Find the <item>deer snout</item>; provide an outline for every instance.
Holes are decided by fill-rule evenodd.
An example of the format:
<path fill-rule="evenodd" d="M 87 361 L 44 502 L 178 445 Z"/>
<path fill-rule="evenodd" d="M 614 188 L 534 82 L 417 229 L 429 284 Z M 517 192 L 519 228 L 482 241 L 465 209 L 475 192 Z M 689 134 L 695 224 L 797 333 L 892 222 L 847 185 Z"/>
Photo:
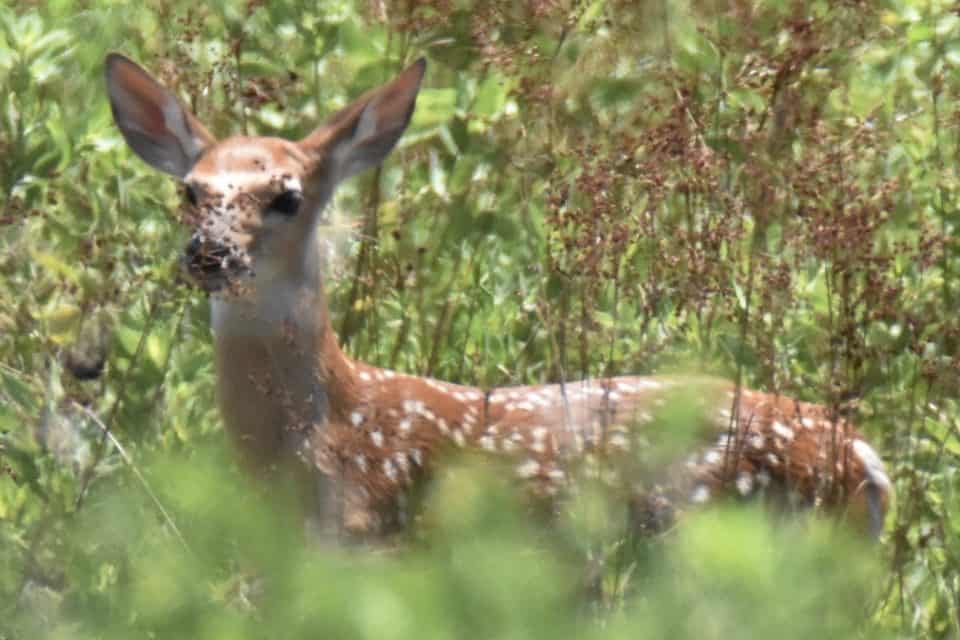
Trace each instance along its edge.
<path fill-rule="evenodd" d="M 183 265 L 192 280 L 208 293 L 220 291 L 229 285 L 231 281 L 249 271 L 248 262 L 243 252 L 230 244 L 196 233 L 192 237 L 184 251 Z"/>

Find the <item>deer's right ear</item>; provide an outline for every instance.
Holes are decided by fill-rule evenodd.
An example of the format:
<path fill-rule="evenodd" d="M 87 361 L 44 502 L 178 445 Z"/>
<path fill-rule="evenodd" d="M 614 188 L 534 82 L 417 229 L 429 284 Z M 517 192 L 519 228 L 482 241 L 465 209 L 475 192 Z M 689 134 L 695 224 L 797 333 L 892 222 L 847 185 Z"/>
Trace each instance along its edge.
<path fill-rule="evenodd" d="M 180 178 L 185 176 L 205 149 L 216 141 L 211 135 L 188 110 L 184 108 L 174 94 L 162 86 L 138 65 L 120 54 L 112 53 L 106 57 L 106 83 L 114 119 L 131 149 L 141 158 L 155 168 Z"/>

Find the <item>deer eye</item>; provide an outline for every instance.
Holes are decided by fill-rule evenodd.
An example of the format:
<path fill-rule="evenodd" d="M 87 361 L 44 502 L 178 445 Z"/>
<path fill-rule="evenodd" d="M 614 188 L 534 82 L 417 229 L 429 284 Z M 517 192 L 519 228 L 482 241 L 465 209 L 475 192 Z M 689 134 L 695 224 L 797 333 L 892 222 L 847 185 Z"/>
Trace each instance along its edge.
<path fill-rule="evenodd" d="M 185 198 L 190 205 L 195 207 L 198 203 L 197 195 L 195 189 L 190 185 L 186 185 L 184 191 Z"/>
<path fill-rule="evenodd" d="M 268 206 L 268 210 L 288 216 L 292 216 L 297 213 L 302 202 L 302 193 L 294 190 L 287 190 L 275 197 Z"/>

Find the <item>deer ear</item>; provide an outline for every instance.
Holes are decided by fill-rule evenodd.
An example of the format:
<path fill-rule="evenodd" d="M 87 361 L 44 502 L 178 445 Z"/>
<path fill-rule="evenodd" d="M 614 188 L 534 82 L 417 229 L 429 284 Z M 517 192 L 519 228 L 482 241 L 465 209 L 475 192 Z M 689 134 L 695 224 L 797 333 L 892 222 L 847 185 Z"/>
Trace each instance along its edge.
<path fill-rule="evenodd" d="M 215 142 L 214 138 L 190 112 L 184 108 L 174 94 L 161 85 L 139 66 L 124 56 L 112 52 L 105 60 L 106 83 L 114 120 L 131 149 L 141 158 L 155 168 L 182 179 L 187 174 L 203 151 Z"/>
<path fill-rule="evenodd" d="M 426 60 L 421 58 L 388 83 L 365 94 L 337 113 L 299 144 L 308 154 L 331 163 L 338 179 L 345 179 L 380 163 L 393 148 L 408 125 L 413 113 L 417 97 L 426 66 Z"/>

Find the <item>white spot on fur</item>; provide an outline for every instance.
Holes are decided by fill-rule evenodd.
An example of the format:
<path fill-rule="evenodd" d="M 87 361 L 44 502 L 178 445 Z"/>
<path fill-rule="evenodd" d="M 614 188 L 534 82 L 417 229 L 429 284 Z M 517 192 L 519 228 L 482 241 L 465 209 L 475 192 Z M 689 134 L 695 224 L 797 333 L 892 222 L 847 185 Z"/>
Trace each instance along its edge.
<path fill-rule="evenodd" d="M 516 467 L 516 472 L 519 477 L 524 478 L 530 478 L 536 476 L 540 470 L 540 463 L 533 459 L 529 459 Z"/>
<path fill-rule="evenodd" d="M 753 477 L 748 471 L 741 471 L 738 475 L 736 482 L 737 489 L 742 496 L 747 496 L 753 491 Z"/>
<path fill-rule="evenodd" d="M 354 455 L 354 461 L 356 465 L 362 473 L 366 473 L 368 469 L 368 466 L 366 457 L 362 455 Z"/>
<path fill-rule="evenodd" d="M 382 447 L 384 443 L 384 439 L 381 431 L 377 430 L 370 433 L 370 437 L 373 444 L 379 448 L 383 448 Z"/>
<path fill-rule="evenodd" d="M 409 461 L 407 455 L 403 452 L 396 452 L 393 457 L 396 464 L 403 474 L 406 475 L 409 473 Z"/>
<path fill-rule="evenodd" d="M 487 451 L 495 451 L 495 442 L 492 437 L 488 436 L 483 436 L 478 441 L 481 448 Z"/>
<path fill-rule="evenodd" d="M 367 382 L 371 380 L 371 375 L 366 371 L 362 371 L 358 373 L 358 377 L 363 381 L 367 381 Z"/>
<path fill-rule="evenodd" d="M 396 483 L 397 477 L 397 472 L 396 467 L 392 460 L 386 458 L 383 462 L 383 471 L 387 478 Z"/>
<path fill-rule="evenodd" d="M 446 421 L 442 418 L 437 422 L 437 426 L 441 433 L 445 435 L 449 435 L 450 431 L 449 427 Z"/>
<path fill-rule="evenodd" d="M 355 426 L 361 425 L 364 420 L 364 416 L 359 412 L 352 412 L 350 417 L 351 423 Z"/>
<path fill-rule="evenodd" d="M 794 437 L 794 431 L 779 421 L 775 421 L 770 425 L 775 434 L 788 441 L 792 441 Z"/>
<path fill-rule="evenodd" d="M 408 418 L 406 418 L 399 422 L 398 427 L 399 431 L 407 434 L 410 430 L 412 425 L 412 421 Z"/>
<path fill-rule="evenodd" d="M 704 464 L 712 466 L 716 465 L 721 463 L 723 458 L 722 454 L 714 450 L 710 450 L 703 456 L 703 460 Z"/>
<path fill-rule="evenodd" d="M 422 467 L 423 465 L 423 454 L 421 450 L 417 448 L 412 448 L 409 452 L 410 457 L 416 465 Z"/>
<path fill-rule="evenodd" d="M 705 485 L 697 485 L 691 494 L 690 498 L 691 502 L 698 504 L 706 503 L 710 498 L 710 489 Z"/>

